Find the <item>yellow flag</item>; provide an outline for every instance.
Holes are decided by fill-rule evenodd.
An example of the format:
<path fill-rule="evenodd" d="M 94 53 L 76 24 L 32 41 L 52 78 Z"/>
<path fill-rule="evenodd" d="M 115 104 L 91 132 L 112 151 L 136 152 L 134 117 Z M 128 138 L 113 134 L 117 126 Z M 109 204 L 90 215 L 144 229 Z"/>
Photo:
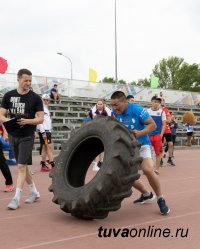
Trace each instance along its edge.
<path fill-rule="evenodd" d="M 97 79 L 97 73 L 94 69 L 90 68 L 89 69 L 89 80 L 90 82 L 94 82 L 95 83 Z"/>

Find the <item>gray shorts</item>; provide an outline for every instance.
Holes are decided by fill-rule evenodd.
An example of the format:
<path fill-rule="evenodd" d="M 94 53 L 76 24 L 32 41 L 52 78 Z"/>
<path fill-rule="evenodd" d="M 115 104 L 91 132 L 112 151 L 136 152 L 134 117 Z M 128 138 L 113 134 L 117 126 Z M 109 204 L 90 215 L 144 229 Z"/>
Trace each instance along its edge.
<path fill-rule="evenodd" d="M 31 165 L 32 165 L 32 151 L 34 142 L 34 138 L 33 136 L 19 137 L 14 137 L 9 135 L 9 138 L 10 146 L 13 152 L 14 152 L 15 158 L 18 164 Z"/>

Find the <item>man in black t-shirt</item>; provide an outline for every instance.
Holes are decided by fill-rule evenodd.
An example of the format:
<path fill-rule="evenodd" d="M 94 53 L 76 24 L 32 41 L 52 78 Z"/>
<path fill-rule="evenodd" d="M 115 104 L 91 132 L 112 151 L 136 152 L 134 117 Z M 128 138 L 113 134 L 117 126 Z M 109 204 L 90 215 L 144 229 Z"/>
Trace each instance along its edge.
<path fill-rule="evenodd" d="M 32 151 L 34 140 L 35 125 L 43 123 L 44 116 L 43 105 L 41 99 L 37 94 L 30 90 L 32 79 L 32 74 L 29 70 L 25 69 L 20 69 L 17 76 L 18 84 L 18 88 L 14 90 L 8 92 L 4 95 L 1 106 L 0 111 L 0 122 L 5 122 L 5 126 L 7 130 L 9 137 L 10 146 L 14 153 L 18 166 L 18 174 L 16 192 L 14 197 L 8 205 L 8 209 L 16 210 L 19 206 L 21 194 L 25 181 L 27 182 L 31 193 L 24 203 L 32 203 L 40 197 L 39 193 L 36 188 L 28 169 L 28 165 L 32 165 Z"/>

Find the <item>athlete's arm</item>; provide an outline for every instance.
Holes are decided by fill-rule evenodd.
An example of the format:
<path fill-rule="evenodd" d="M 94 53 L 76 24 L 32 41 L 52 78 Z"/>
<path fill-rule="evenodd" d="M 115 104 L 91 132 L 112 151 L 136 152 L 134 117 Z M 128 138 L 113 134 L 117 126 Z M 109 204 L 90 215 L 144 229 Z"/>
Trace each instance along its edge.
<path fill-rule="evenodd" d="M 164 133 L 166 126 L 166 120 L 163 120 L 162 123 L 161 136 L 162 137 Z"/>
<path fill-rule="evenodd" d="M 148 134 L 156 129 L 157 126 L 156 125 L 153 119 L 151 118 L 153 117 L 149 117 L 144 123 L 146 124 L 146 127 L 142 130 L 133 130 L 133 134 L 137 137 L 136 138 L 146 134 Z"/>

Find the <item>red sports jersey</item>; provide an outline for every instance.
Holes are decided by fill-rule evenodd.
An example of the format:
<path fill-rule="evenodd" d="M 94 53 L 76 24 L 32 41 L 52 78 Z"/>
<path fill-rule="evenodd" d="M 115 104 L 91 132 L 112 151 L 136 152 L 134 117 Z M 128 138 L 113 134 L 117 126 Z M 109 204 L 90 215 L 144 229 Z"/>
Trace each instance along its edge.
<path fill-rule="evenodd" d="M 167 121 L 166 123 L 166 126 L 164 132 L 164 134 L 170 134 L 171 132 L 170 125 Z M 166 108 L 163 108 L 163 112 L 164 111 L 166 115 L 166 119 L 169 120 L 167 119 L 172 117 L 171 116 L 170 111 Z"/>

